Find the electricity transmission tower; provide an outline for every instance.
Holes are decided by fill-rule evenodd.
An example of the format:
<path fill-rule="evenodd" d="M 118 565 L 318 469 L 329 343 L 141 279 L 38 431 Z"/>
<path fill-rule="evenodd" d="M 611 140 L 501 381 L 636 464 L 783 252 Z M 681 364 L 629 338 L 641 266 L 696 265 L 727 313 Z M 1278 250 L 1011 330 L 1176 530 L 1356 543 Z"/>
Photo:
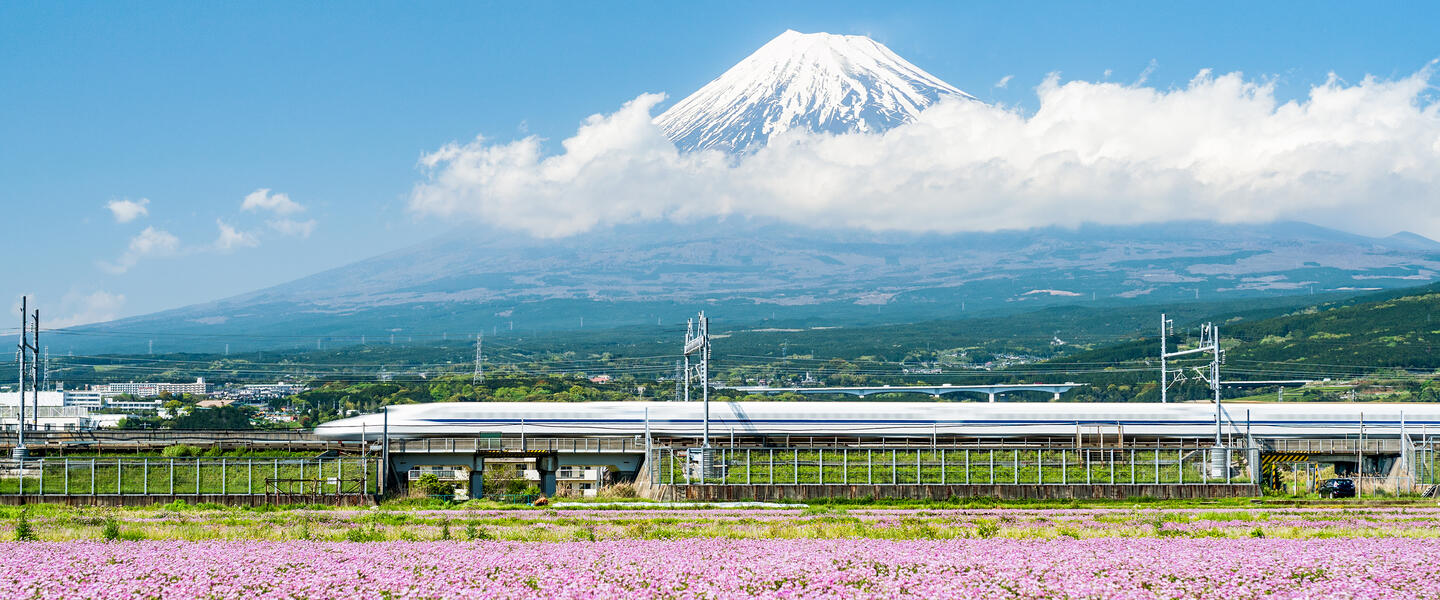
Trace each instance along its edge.
<path fill-rule="evenodd" d="M 681 361 L 677 360 L 675 367 L 675 396 L 674 400 L 677 402 L 684 400 L 684 387 L 685 371 Z"/>
<path fill-rule="evenodd" d="M 474 364 L 474 370 L 472 378 L 472 385 L 477 385 L 484 381 L 483 360 L 483 332 L 476 335 L 476 342 Z"/>

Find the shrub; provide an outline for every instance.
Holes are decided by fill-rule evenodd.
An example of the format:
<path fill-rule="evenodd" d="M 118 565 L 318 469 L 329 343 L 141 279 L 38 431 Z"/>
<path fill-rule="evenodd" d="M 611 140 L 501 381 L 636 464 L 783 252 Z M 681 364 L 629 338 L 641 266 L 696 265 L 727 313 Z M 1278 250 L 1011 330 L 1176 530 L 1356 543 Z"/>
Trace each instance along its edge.
<path fill-rule="evenodd" d="M 370 527 L 355 527 L 350 529 L 346 532 L 345 539 L 351 542 L 375 542 L 384 541 L 386 538 L 385 534 L 372 524 Z"/>
<path fill-rule="evenodd" d="M 639 496 L 637 489 L 633 483 L 610 484 L 601 488 L 597 492 L 597 497 L 606 498 L 610 498 L 631 499 Z"/>
<path fill-rule="evenodd" d="M 178 444 L 165 447 L 161 450 L 161 455 L 165 457 L 194 457 L 198 456 L 203 452 L 200 448 L 194 446 L 182 444 Z"/>
<path fill-rule="evenodd" d="M 995 521 L 987 519 L 982 519 L 977 522 L 975 532 L 976 536 L 983 538 L 992 538 L 998 535 L 1000 528 Z"/>
<path fill-rule="evenodd" d="M 113 515 L 106 517 L 103 523 L 101 535 L 102 539 L 109 541 L 113 541 L 117 540 L 121 537 L 120 533 L 119 522 Z"/>
<path fill-rule="evenodd" d="M 455 491 L 455 484 L 451 482 L 443 482 L 434 473 L 424 473 L 415 482 L 413 487 L 415 491 L 422 495 L 429 496 L 440 495 L 444 496 L 453 495 Z"/>
<path fill-rule="evenodd" d="M 38 539 L 32 527 L 28 521 L 28 510 L 22 509 L 18 515 L 15 528 L 15 539 L 20 542 L 29 541 L 35 541 Z"/>
<path fill-rule="evenodd" d="M 448 518 L 441 520 L 441 525 L 440 540 L 450 540 L 451 538 L 450 522 Z"/>
<path fill-rule="evenodd" d="M 507 468 L 509 465 L 497 463 L 491 468 L 487 468 L 482 471 L 482 494 L 518 494 L 525 493 L 526 480 L 513 469 Z M 478 495 L 472 492 L 472 497 L 478 497 Z"/>
<path fill-rule="evenodd" d="M 475 524 L 471 523 L 466 526 L 464 535 L 466 540 L 474 541 L 479 540 L 488 540 L 493 538 L 485 529 L 477 527 Z"/>

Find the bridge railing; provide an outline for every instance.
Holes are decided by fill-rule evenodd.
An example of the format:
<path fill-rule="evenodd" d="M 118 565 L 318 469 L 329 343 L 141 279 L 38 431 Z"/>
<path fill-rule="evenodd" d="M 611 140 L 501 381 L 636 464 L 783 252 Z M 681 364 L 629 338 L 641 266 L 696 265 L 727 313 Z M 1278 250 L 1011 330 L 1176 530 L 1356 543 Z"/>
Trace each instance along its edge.
<path fill-rule="evenodd" d="M 430 438 L 403 440 L 391 440 L 390 447 L 391 452 L 412 453 L 462 453 L 482 451 L 524 452 L 603 453 L 643 453 L 647 447 L 643 439 L 632 436 L 616 437 L 536 438 L 507 437 L 503 438 Z"/>
<path fill-rule="evenodd" d="M 1402 440 L 1398 438 L 1377 438 L 1364 440 L 1327 438 L 1321 439 L 1291 438 L 1278 438 L 1264 441 L 1267 451 L 1282 453 L 1334 454 L 1349 454 L 1362 452 L 1381 453 L 1401 453 L 1403 446 Z"/>
<path fill-rule="evenodd" d="M 765 448 L 712 448 L 708 452 L 693 448 L 655 448 L 647 457 L 648 480 L 653 484 L 678 485 L 1157 485 L 1254 484 L 1258 478 L 1258 448 L 1220 448 L 1198 446 L 1154 448 L 1083 448 L 1025 449 L 1014 448 L 918 449 L 843 448 L 827 449 Z"/>

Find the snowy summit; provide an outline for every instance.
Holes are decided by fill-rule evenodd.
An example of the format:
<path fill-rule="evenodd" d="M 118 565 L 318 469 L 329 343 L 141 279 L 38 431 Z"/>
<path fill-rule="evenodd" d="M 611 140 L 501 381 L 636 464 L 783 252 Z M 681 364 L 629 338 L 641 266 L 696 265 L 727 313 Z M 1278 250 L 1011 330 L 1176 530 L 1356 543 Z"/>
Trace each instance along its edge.
<path fill-rule="evenodd" d="M 772 137 L 795 127 L 826 133 L 877 132 L 910 121 L 922 110 L 944 97 L 974 98 L 899 57 L 887 47 L 867 37 L 822 33 L 804 34 L 791 30 L 778 36 L 720 76 L 681 101 L 654 120 L 682 151 L 713 148 L 736 152 L 763 145 Z"/>

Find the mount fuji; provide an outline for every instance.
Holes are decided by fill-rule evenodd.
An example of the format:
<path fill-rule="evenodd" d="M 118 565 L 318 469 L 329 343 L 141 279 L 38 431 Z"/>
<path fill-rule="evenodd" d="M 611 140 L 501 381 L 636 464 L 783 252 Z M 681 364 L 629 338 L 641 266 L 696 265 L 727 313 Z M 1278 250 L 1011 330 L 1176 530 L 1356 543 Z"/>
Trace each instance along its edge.
<path fill-rule="evenodd" d="M 337 341 L 441 332 L 568 330 L 672 323 L 701 307 L 734 326 L 770 320 L 816 324 L 898 323 L 965 316 L 1009 314 L 1050 306 L 1174 303 L 1414 286 L 1440 279 L 1440 244 L 1412 233 L 1374 239 L 1301 223 L 1241 225 L 1189 222 L 1136 226 L 1088 226 L 944 235 L 815 228 L 730 218 L 688 224 L 636 223 L 555 240 L 481 227 L 465 227 L 427 242 L 252 293 L 148 315 L 77 328 L 74 350 L 139 353 L 153 340 L 156 351 L 219 352 L 233 343 L 237 349 L 312 343 L 320 337 Z M 913 65 L 866 37 L 786 32 L 653 120 L 680 150 L 746 153 L 789 131 L 878 132 L 911 120 L 936 102 L 977 102 L 971 96 Z"/>
<path fill-rule="evenodd" d="M 924 109 L 946 98 L 974 100 L 971 96 L 904 60 L 884 45 L 864 36 L 822 33 L 804 34 L 791 30 L 776 37 L 707 85 L 680 101 L 654 120 L 680 150 L 719 149 L 737 153 L 765 145 L 772 138 L 792 129 L 826 133 L 878 132 L 911 121 Z"/>

